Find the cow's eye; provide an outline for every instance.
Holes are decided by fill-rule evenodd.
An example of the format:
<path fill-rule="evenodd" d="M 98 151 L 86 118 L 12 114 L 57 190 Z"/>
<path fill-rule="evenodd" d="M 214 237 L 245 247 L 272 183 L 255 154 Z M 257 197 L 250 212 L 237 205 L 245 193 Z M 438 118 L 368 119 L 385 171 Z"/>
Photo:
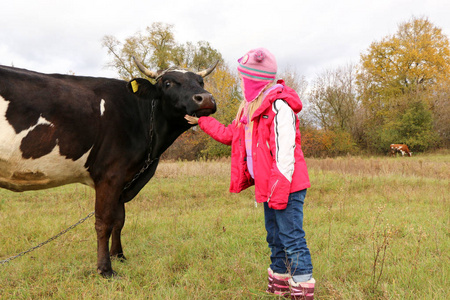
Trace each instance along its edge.
<path fill-rule="evenodd" d="M 167 80 L 164 82 L 164 86 L 167 88 L 171 86 L 172 85 L 170 81 L 168 80 Z"/>

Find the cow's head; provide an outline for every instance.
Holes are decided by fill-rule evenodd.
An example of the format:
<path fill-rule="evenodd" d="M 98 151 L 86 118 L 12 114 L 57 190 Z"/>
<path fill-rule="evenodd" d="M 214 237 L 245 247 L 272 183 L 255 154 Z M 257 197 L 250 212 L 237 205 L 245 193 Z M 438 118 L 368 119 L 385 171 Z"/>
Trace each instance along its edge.
<path fill-rule="evenodd" d="M 166 70 L 157 72 L 150 71 L 142 65 L 139 61 L 135 60 L 136 64 L 142 73 L 153 79 L 157 82 L 153 86 L 148 80 L 136 78 L 130 81 L 128 85 L 130 90 L 141 97 L 146 98 L 152 98 L 156 96 L 157 99 L 161 99 L 162 103 L 163 113 L 170 118 L 179 118 L 184 120 L 184 115 L 205 116 L 215 113 L 216 109 L 216 103 L 212 95 L 204 89 L 204 85 L 203 78 L 210 74 L 216 66 L 217 62 L 208 69 L 195 73 L 185 70 L 174 68 L 170 68 Z"/>

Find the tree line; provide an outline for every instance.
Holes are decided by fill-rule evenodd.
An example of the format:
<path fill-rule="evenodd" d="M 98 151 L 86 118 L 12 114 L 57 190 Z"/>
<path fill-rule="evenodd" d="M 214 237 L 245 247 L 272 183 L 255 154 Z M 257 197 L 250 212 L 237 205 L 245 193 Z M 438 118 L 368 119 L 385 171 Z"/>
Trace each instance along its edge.
<path fill-rule="evenodd" d="M 391 143 L 405 143 L 413 152 L 421 152 L 439 148 L 448 148 L 450 143 L 450 49 L 448 37 L 426 18 L 413 18 L 399 25 L 397 32 L 371 44 L 360 56 L 358 64 L 350 64 L 327 70 L 315 76 L 310 83 L 290 65 L 279 71 L 278 76 L 297 91 L 305 106 L 300 114 L 303 150 L 306 156 L 334 156 L 350 154 L 386 154 Z M 146 28 L 145 32 L 139 32 L 121 41 L 112 36 L 105 36 L 102 43 L 111 57 L 109 66 L 117 71 L 119 77 L 126 80 L 141 76 L 131 57 L 136 56 L 149 69 L 165 69 L 174 65 L 196 71 L 203 69 L 219 60 L 219 65 L 208 78 L 205 88 L 215 96 L 218 107 L 215 117 L 224 124 L 230 124 L 242 99 L 237 71 L 229 67 L 218 50 L 205 41 L 177 43 L 173 33 L 173 25 L 156 22 Z M 230 148 L 214 141 L 196 127 L 183 134 L 163 156 L 169 159 L 183 159 L 216 158 L 230 155 Z"/>

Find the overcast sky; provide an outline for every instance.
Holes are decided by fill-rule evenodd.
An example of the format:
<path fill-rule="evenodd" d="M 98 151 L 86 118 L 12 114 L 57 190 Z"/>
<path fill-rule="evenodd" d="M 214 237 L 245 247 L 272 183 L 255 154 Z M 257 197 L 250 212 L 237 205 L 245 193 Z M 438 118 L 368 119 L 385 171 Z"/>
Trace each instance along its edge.
<path fill-rule="evenodd" d="M 371 43 L 396 32 L 400 23 L 408 21 L 413 17 L 426 17 L 436 26 L 442 28 L 445 34 L 450 37 L 450 0 L 270 0 L 161 0 L 157 1 L 147 0 L 71 0 L 16 0 L 2 2 L 0 10 L 0 63 L 47 73 L 66 73 L 73 72 L 78 75 L 117 77 L 115 71 L 104 67 L 109 59 L 106 49 L 101 46 L 102 38 L 106 35 L 112 35 L 122 40 L 149 26 L 155 21 L 174 25 L 175 40 L 180 43 L 207 41 L 224 56 L 227 63 L 235 67 L 237 59 L 250 49 L 263 46 L 267 48 L 277 56 L 279 68 L 291 67 L 309 81 L 325 70 L 358 62 L 360 54 L 368 49 Z"/>

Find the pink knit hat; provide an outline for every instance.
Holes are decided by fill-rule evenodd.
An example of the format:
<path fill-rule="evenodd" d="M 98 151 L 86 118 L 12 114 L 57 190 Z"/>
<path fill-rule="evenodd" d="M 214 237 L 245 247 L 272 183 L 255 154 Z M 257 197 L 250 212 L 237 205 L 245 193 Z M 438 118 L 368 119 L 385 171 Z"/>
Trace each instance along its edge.
<path fill-rule="evenodd" d="M 264 48 L 257 48 L 251 50 L 238 60 L 239 63 L 238 70 L 242 78 L 244 86 L 244 97 L 247 102 L 251 102 L 257 98 L 264 88 L 275 80 L 277 71 L 277 63 L 274 55 Z"/>

